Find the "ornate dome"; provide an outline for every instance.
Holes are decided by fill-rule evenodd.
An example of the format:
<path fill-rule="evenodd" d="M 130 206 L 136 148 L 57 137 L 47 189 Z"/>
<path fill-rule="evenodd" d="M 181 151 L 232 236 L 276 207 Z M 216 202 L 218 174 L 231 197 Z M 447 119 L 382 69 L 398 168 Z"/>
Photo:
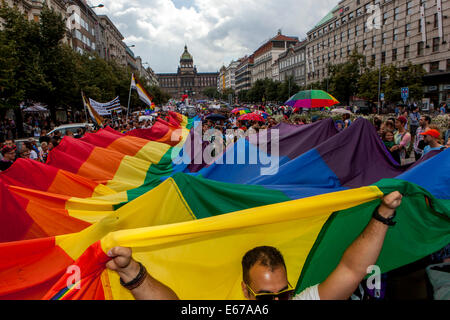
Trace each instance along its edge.
<path fill-rule="evenodd" d="M 185 49 L 183 54 L 182 55 L 180 60 L 183 61 L 191 61 L 192 63 L 193 59 L 193 58 L 191 54 L 189 53 L 187 49 L 187 45 L 185 45 Z"/>

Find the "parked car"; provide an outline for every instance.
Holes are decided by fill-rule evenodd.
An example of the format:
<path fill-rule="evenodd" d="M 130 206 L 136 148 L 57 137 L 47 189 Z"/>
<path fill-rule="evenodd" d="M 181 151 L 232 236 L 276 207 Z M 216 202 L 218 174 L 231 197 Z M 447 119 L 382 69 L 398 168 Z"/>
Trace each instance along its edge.
<path fill-rule="evenodd" d="M 71 131 L 74 135 L 75 133 L 76 135 L 77 129 L 81 128 L 85 128 L 87 126 L 92 127 L 90 128 L 94 129 L 94 125 L 89 123 L 74 123 L 70 124 L 66 124 L 55 128 L 46 135 L 49 136 L 56 131 L 60 131 L 63 137 L 64 136 L 66 135 L 67 131 Z"/>

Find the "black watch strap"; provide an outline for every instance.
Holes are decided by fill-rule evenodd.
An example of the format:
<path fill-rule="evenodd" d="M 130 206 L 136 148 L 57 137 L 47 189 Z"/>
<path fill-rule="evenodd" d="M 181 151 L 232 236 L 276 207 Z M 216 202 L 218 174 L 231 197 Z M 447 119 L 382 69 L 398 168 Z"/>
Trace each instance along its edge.
<path fill-rule="evenodd" d="M 379 214 L 378 210 L 380 206 L 377 206 L 372 215 L 373 218 L 378 221 L 381 222 L 386 225 L 391 226 L 395 226 L 396 224 L 395 220 L 394 222 L 393 219 L 395 218 L 396 214 L 396 212 L 395 211 L 393 216 L 389 218 L 385 218 L 383 217 Z"/>

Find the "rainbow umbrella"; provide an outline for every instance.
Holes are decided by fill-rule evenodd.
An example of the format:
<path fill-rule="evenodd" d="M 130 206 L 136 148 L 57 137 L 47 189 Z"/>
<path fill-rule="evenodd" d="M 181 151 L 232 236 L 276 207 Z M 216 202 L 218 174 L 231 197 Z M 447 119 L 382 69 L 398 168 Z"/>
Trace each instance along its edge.
<path fill-rule="evenodd" d="M 239 121 L 243 121 L 245 120 L 252 121 L 265 122 L 265 119 L 261 116 L 255 113 L 251 113 L 243 115 L 238 118 Z"/>
<path fill-rule="evenodd" d="M 244 115 L 245 114 L 251 113 L 251 111 L 249 109 L 245 108 L 236 108 L 231 111 L 234 114 Z"/>
<path fill-rule="evenodd" d="M 267 119 L 269 115 L 268 113 L 260 110 L 258 110 L 254 112 L 255 114 L 259 115 L 265 119 Z"/>
<path fill-rule="evenodd" d="M 319 108 L 330 107 L 339 103 L 339 101 L 327 92 L 320 90 L 308 90 L 304 91 L 300 91 L 289 99 L 285 104 L 292 107 L 296 110 L 300 108 L 308 108 L 306 109 Z"/>

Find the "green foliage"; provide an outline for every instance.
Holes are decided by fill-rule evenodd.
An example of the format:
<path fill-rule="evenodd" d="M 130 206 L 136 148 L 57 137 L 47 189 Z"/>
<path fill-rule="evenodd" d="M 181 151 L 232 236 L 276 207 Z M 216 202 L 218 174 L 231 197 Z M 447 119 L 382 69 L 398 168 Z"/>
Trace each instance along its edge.
<path fill-rule="evenodd" d="M 293 95 L 300 91 L 300 87 L 296 84 L 293 77 L 291 77 L 282 82 L 274 81 L 271 79 L 258 80 L 255 82 L 250 90 L 241 92 L 239 97 L 240 101 L 245 102 L 254 103 L 258 103 L 262 101 L 266 102 L 283 103 L 289 99 Z"/>
<path fill-rule="evenodd" d="M 358 81 L 358 96 L 366 99 L 372 102 L 378 102 L 378 89 L 379 79 L 381 75 L 381 92 L 385 94 L 385 101 L 388 103 L 401 103 L 401 87 L 409 87 L 410 91 L 410 99 L 416 101 L 421 99 L 423 95 L 423 77 L 425 72 L 420 65 L 414 65 L 410 64 L 403 68 L 400 68 L 395 65 L 384 65 L 380 68 L 375 68 L 372 66 L 366 67 Z"/>
<path fill-rule="evenodd" d="M 217 98 L 220 94 L 217 89 L 217 88 L 214 87 L 204 88 L 203 94 L 210 99 L 212 99 Z"/>
<path fill-rule="evenodd" d="M 0 9 L 0 17 L 3 21 L 3 27 L 0 31 L 0 107 L 9 108 L 17 108 L 21 102 L 41 102 L 48 105 L 54 120 L 56 116 L 56 108 L 69 108 L 82 110 L 81 90 L 85 92 L 88 97 L 101 102 L 109 101 L 120 95 L 122 105 L 126 106 L 128 99 L 132 70 L 113 61 L 106 61 L 93 54 L 80 54 L 75 52 L 68 46 L 62 43 L 66 32 L 65 22 L 61 16 L 45 5 L 41 13 L 39 23 L 30 21 L 15 8 L 8 7 L 4 2 Z M 170 97 L 157 87 L 149 87 L 135 75 L 141 83 L 153 97 L 156 104 L 166 103 Z M 131 100 L 131 109 L 144 105 L 139 99 L 137 94 L 134 90 Z"/>
<path fill-rule="evenodd" d="M 230 88 L 227 88 L 222 92 L 221 99 L 227 101 L 229 100 L 229 96 L 230 94 L 233 95 L 233 99 L 235 95 L 234 90 Z"/>
<path fill-rule="evenodd" d="M 358 82 L 362 68 L 364 68 L 364 56 L 354 51 L 349 58 L 347 62 L 341 64 L 335 65 L 330 65 L 329 68 L 330 79 L 329 80 L 329 92 L 337 99 L 342 103 L 349 104 L 349 99 L 357 94 L 358 90 Z"/>

